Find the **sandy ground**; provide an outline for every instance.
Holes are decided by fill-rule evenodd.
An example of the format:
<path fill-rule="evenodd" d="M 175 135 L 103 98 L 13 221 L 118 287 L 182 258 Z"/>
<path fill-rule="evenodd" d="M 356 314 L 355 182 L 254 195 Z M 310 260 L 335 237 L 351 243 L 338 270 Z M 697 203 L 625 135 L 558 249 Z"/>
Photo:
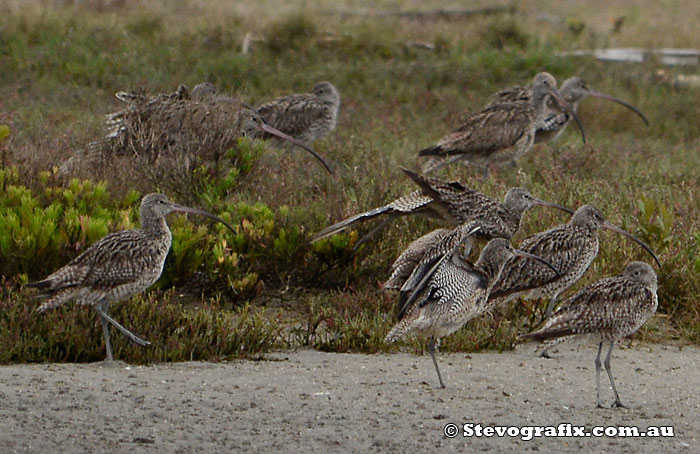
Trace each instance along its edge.
<path fill-rule="evenodd" d="M 595 400 L 594 348 L 562 349 L 555 360 L 538 359 L 529 345 L 508 353 L 458 354 L 441 355 L 439 359 L 448 389 L 439 389 L 430 357 L 407 354 L 379 355 L 331 354 L 308 351 L 273 353 L 261 361 L 161 364 L 144 367 L 116 363 L 20 365 L 0 367 L 0 452 L 108 452 L 112 453 L 269 452 L 519 452 L 523 451 L 558 452 L 587 451 L 625 453 L 700 452 L 700 349 L 650 346 L 614 350 L 612 365 L 620 395 L 633 409 L 596 409 Z M 535 438 L 530 441 L 509 437 L 463 437 L 447 438 L 443 432 L 446 423 L 494 425 L 584 425 L 588 431 L 594 426 L 674 426 L 674 438 Z M 603 372 L 604 401 L 612 403 L 613 397 Z"/>

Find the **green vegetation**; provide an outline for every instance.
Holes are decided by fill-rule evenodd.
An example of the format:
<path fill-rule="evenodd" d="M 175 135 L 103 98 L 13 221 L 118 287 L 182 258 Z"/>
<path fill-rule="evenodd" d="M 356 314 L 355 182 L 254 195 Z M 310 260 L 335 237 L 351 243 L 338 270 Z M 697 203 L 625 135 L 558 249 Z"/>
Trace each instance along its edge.
<path fill-rule="evenodd" d="M 649 64 L 630 66 L 555 57 L 558 50 L 608 45 L 700 47 L 691 12 L 699 8 L 692 2 L 678 2 L 683 14 L 660 15 L 620 3 L 616 9 L 634 8 L 622 30 L 612 31 L 607 16 L 584 4 L 566 12 L 557 4 L 548 11 L 561 15 L 561 23 L 535 22 L 535 15 L 481 17 L 452 21 L 327 14 L 336 4 L 324 1 L 318 10 L 270 11 L 267 2 L 187 2 L 177 10 L 119 2 L 112 8 L 98 8 L 94 1 L 53 9 L 36 0 L 18 6 L 0 5 L 0 277 L 0 362 L 47 361 L 91 361 L 103 358 L 98 319 L 91 309 L 70 305 L 42 315 L 32 312 L 37 303 L 21 284 L 46 276 L 106 233 L 137 226 L 139 198 L 149 191 L 164 191 L 178 201 L 202 206 L 235 225 L 236 235 L 201 219 L 172 216 L 173 246 L 162 277 L 149 293 L 114 306 L 114 318 L 154 344 L 144 349 L 129 345 L 123 337 L 113 336 L 117 358 L 138 362 L 229 358 L 273 349 L 306 346 L 331 351 L 393 351 L 401 347 L 381 342 L 393 322 L 395 297 L 378 289 L 395 257 L 411 240 L 440 224 L 422 219 L 398 219 L 353 255 L 354 244 L 375 225 L 371 223 L 309 246 L 308 239 L 326 225 L 415 189 L 397 167 L 413 165 L 416 152 L 456 126 L 462 113 L 480 108 L 496 90 L 528 80 L 543 69 L 562 79 L 579 74 L 595 89 L 617 95 L 644 110 L 652 124 L 647 129 L 627 110 L 601 100 L 584 100 L 579 111 L 589 138 L 584 146 L 574 131 L 555 144 L 537 147 L 514 168 L 502 166 L 487 183 L 480 180 L 478 170 L 456 164 L 446 175 L 499 198 L 512 186 L 526 186 L 537 196 L 574 207 L 590 202 L 605 211 L 612 222 L 644 238 L 660 256 L 660 315 L 638 335 L 658 342 L 677 338 L 700 345 L 700 220 L 698 178 L 700 174 L 700 91 L 665 83 L 678 70 Z M 319 80 L 332 80 L 343 96 L 338 130 L 313 146 L 335 164 L 336 174 L 329 177 L 301 150 L 275 149 L 272 143 L 243 140 L 220 156 L 219 162 L 199 165 L 184 181 L 168 181 L 134 171 L 128 156 L 60 175 L 55 168 L 103 133 L 103 115 L 120 107 L 112 94 L 123 89 L 171 93 L 181 82 L 191 87 L 205 80 L 253 105 L 282 94 L 309 90 Z M 511 349 L 518 333 L 541 320 L 542 305 L 526 302 L 479 320 L 444 341 L 444 350 Z M 603 233 L 599 257 L 575 289 L 601 277 L 619 273 L 630 259 L 650 260 L 640 248 L 618 236 Z M 537 209 L 528 214 L 518 240 L 566 220 L 560 213 Z M 248 33 L 253 37 L 250 52 L 243 54 L 240 47 Z M 432 51 L 410 43 L 433 42 Z M 416 352 L 424 346 L 407 341 Z"/>

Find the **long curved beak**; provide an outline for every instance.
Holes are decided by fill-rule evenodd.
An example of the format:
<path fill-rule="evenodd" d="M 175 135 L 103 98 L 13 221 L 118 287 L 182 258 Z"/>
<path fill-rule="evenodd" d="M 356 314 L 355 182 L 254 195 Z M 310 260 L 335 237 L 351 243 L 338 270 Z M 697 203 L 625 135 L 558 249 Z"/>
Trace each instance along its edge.
<path fill-rule="evenodd" d="M 290 136 L 262 122 L 260 126 L 263 131 L 293 144 L 305 150 L 314 156 L 326 169 L 330 174 L 334 174 L 327 162 L 317 153 L 306 144 L 305 143 Z"/>
<path fill-rule="evenodd" d="M 630 104 L 626 102 L 607 94 L 601 92 L 593 91 L 589 91 L 588 96 L 604 99 L 615 102 L 622 105 L 636 113 L 642 120 L 647 126 L 649 126 L 649 122 L 642 112 Z"/>
<path fill-rule="evenodd" d="M 606 221 L 601 225 L 605 228 L 620 234 L 632 240 L 637 243 L 648 252 L 649 252 L 656 262 L 660 269 L 661 268 L 661 264 L 658 258 L 649 246 L 631 234 L 616 226 Z"/>
<path fill-rule="evenodd" d="M 574 118 L 581 133 L 583 143 L 586 143 L 585 133 L 581 122 L 579 118 L 570 104 L 563 100 L 563 99 L 556 90 L 552 89 L 548 92 L 552 97 L 558 104 L 562 108 L 568 112 Z"/>
<path fill-rule="evenodd" d="M 208 217 L 222 223 L 230 230 L 234 233 L 236 233 L 232 226 L 222 219 L 206 211 L 192 208 L 176 204 L 172 204 L 173 211 L 177 211 L 181 212 L 194 214 L 203 216 Z"/>
<path fill-rule="evenodd" d="M 533 197 L 533 202 L 537 205 L 554 208 L 564 211 L 572 215 L 576 212 L 575 211 L 567 207 L 555 203 L 549 202 L 539 199 L 537 199 Z"/>
<path fill-rule="evenodd" d="M 560 279 L 563 276 L 557 268 L 556 268 L 548 261 L 539 256 L 532 254 L 516 249 L 514 249 L 514 255 L 519 257 L 533 259 L 538 261 L 542 263 L 552 269 L 557 275 Z"/>

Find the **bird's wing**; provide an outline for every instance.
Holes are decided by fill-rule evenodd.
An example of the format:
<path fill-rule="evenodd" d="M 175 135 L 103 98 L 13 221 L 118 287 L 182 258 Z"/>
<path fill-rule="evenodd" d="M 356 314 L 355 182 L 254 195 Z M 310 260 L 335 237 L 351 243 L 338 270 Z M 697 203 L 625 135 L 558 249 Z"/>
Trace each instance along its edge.
<path fill-rule="evenodd" d="M 453 155 L 487 156 L 494 152 L 514 145 L 525 133 L 530 121 L 529 116 L 531 107 L 529 103 L 521 102 L 519 103 L 496 104 L 472 115 L 457 129 L 439 140 L 436 145 L 419 152 L 420 156 L 440 155 L 438 156 Z"/>
<path fill-rule="evenodd" d="M 30 285 L 37 288 L 46 294 L 52 294 L 58 291 L 79 286 L 98 288 L 106 286 L 115 286 L 129 282 L 143 275 L 145 269 L 152 269 L 160 256 L 155 243 L 144 240 L 142 231 L 128 230 L 110 234 L 97 241 L 81 254 L 66 265 L 43 280 Z"/>
<path fill-rule="evenodd" d="M 260 106 L 256 110 L 262 117 L 267 124 L 293 137 L 295 137 L 304 132 L 315 122 L 320 119 L 329 114 L 328 107 L 323 104 L 316 96 L 309 94 L 297 94 L 278 99 Z"/>
<path fill-rule="evenodd" d="M 321 231 L 314 236 L 311 241 L 314 242 L 332 235 L 341 231 L 359 222 L 385 214 L 391 216 L 409 215 L 420 212 L 432 202 L 431 198 L 425 196 L 418 191 L 414 192 L 399 198 L 384 206 L 373 209 L 350 217 L 326 228 Z"/>
<path fill-rule="evenodd" d="M 624 276 L 618 276 L 600 280 L 588 286 L 564 302 L 560 307 L 548 320 L 542 328 L 523 337 L 541 340 L 572 335 L 596 333 L 611 331 L 617 326 L 627 321 L 633 329 L 636 321 L 642 322 L 652 314 L 654 310 L 647 310 L 654 296 L 652 291 L 641 284 L 635 282 Z"/>
<path fill-rule="evenodd" d="M 566 273 L 581 261 L 583 252 L 591 240 L 593 233 L 578 229 L 572 229 L 568 224 L 559 226 L 526 239 L 519 245 L 518 249 L 541 257 L 549 262 L 562 274 Z M 508 260 L 498 278 L 491 284 L 490 299 L 508 296 L 520 292 L 544 286 L 559 278 L 552 269 L 537 261 L 517 256 Z"/>
<path fill-rule="evenodd" d="M 448 229 L 437 229 L 417 239 L 410 243 L 394 262 L 391 267 L 392 272 L 390 278 L 384 283 L 384 288 L 391 289 L 400 289 L 429 249 L 452 231 Z"/>
<path fill-rule="evenodd" d="M 399 312 L 400 316 L 405 313 L 407 308 L 410 307 L 418 294 L 436 271 L 443 263 L 450 260 L 453 255 L 458 255 L 458 246 L 465 241 L 465 236 L 474 226 L 470 224 L 457 227 L 427 248 L 423 256 L 403 284 L 400 290 L 399 307 Z M 472 267 L 466 261 L 464 266 Z"/>
<path fill-rule="evenodd" d="M 433 310 L 444 305 L 459 305 L 464 309 L 477 289 L 486 287 L 486 277 L 474 268 L 458 254 L 455 254 L 447 260 L 443 261 L 423 287 L 411 306 L 421 308 L 431 305 Z M 406 313 L 411 307 L 404 307 L 399 317 Z"/>
<path fill-rule="evenodd" d="M 487 105 L 487 107 L 499 104 L 505 103 L 522 102 L 520 101 L 530 102 L 531 96 L 531 86 L 514 86 L 497 92 L 491 99 Z"/>

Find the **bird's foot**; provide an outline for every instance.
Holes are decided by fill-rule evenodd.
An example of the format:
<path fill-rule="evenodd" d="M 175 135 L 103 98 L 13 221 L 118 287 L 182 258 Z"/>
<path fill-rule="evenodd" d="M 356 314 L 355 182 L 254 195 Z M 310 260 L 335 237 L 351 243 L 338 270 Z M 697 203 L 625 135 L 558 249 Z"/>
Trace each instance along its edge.
<path fill-rule="evenodd" d="M 136 344 L 142 346 L 147 346 L 151 344 L 150 342 L 140 338 L 136 336 L 128 336 L 129 339 Z"/>
<path fill-rule="evenodd" d="M 107 358 L 104 360 L 95 364 L 99 366 L 99 367 L 116 368 L 121 368 L 126 366 L 128 364 L 124 362 L 125 361 L 110 359 L 112 358 Z"/>
<path fill-rule="evenodd" d="M 610 408 L 630 408 L 629 406 L 622 403 L 621 400 L 616 400 L 611 406 Z"/>
<path fill-rule="evenodd" d="M 548 350 L 545 350 L 541 352 L 539 356 L 542 358 L 551 359 L 555 359 L 555 357 L 554 357 L 550 354 Z"/>

